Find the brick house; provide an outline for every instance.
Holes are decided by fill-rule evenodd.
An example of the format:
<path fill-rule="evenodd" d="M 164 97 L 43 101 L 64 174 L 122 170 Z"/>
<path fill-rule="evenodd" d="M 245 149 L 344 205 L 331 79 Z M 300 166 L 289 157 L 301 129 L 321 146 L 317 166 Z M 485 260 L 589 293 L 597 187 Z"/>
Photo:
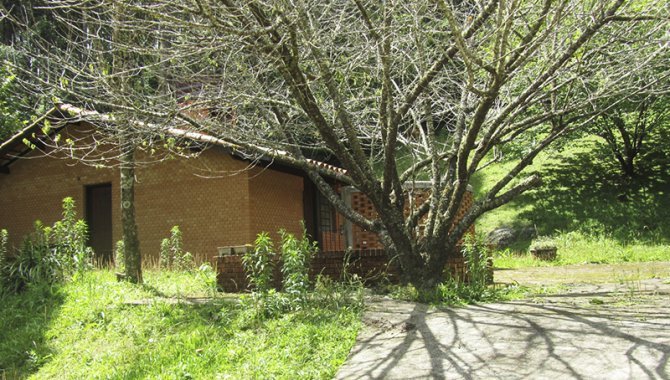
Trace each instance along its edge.
<path fill-rule="evenodd" d="M 199 153 L 192 158 L 175 157 L 141 165 L 136 170 L 136 219 L 143 257 L 150 264 L 156 264 L 161 240 L 168 236 L 171 226 L 179 225 L 183 234 L 184 248 L 193 253 L 198 261 L 216 261 L 219 267 L 219 282 L 224 289 L 230 291 L 245 289 L 246 283 L 240 264 L 239 248 L 252 243 L 257 233 L 268 230 L 277 241 L 276 231 L 284 229 L 297 235 L 302 232 L 301 221 L 305 222 L 309 234 L 318 241 L 322 251 L 314 261 L 314 271 L 338 276 L 347 247 L 353 249 L 353 257 L 358 263 L 353 269 L 364 275 L 387 268 L 388 261 L 376 236 L 349 222 L 324 200 L 310 180 L 294 168 L 274 162 L 253 162 L 206 135 L 172 129 L 172 134 L 199 142 Z M 18 247 L 23 236 L 31 232 L 36 219 L 50 225 L 60 218 L 62 199 L 69 196 L 74 198 L 80 218 L 85 219 L 89 226 L 90 244 L 99 257 L 111 257 L 114 242 L 121 239 L 119 168 L 85 164 L 62 152 L 50 148 L 57 135 L 81 141 L 95 135 L 96 127 L 84 121 L 68 117 L 57 107 L 0 146 L 0 227 L 10 231 L 10 243 Z M 364 215 L 372 216 L 374 211 L 369 201 L 353 188 L 340 186 L 333 180 L 333 185 L 347 202 Z M 148 153 L 141 153 L 138 162 L 153 161 Z M 455 255 L 453 266 L 462 267 L 462 257 Z M 420 185 L 408 190 L 408 196 L 419 189 Z M 397 273 L 397 268 L 391 263 L 390 272 Z M 48 119 L 51 126 L 48 130 L 43 127 Z M 319 162 L 334 171 L 342 170 Z"/>

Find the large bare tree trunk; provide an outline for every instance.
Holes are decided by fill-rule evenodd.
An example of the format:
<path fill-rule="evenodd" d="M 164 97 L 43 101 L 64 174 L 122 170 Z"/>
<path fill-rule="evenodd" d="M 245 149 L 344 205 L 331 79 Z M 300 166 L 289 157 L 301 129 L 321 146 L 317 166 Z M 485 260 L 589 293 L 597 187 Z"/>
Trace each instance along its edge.
<path fill-rule="evenodd" d="M 135 149 L 133 145 L 123 147 L 122 162 L 120 171 L 121 205 L 121 216 L 124 246 L 125 250 L 124 254 L 125 262 L 125 280 L 134 283 L 142 283 L 141 253 L 140 251 L 137 227 L 135 220 L 134 187 L 135 181 Z"/>

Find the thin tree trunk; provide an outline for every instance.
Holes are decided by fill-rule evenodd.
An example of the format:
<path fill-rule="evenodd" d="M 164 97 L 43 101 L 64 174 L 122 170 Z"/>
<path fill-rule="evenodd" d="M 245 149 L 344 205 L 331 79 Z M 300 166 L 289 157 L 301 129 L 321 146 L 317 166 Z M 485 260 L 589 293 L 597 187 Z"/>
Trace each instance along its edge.
<path fill-rule="evenodd" d="M 139 246 L 139 241 L 137 227 L 135 220 L 134 189 L 135 179 L 135 159 L 134 154 L 135 150 L 134 146 L 123 146 L 122 161 L 120 172 L 121 204 L 121 216 L 124 246 L 125 250 L 124 254 L 125 262 L 125 280 L 134 283 L 142 283 L 141 254 Z"/>

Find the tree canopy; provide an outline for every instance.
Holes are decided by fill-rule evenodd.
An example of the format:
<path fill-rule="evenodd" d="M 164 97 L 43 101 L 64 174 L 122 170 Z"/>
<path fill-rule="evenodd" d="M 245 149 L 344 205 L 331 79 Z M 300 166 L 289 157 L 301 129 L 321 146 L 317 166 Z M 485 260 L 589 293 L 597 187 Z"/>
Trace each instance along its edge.
<path fill-rule="evenodd" d="M 44 42 L 38 52 L 27 50 L 28 64 L 14 61 L 13 68 L 31 76 L 23 85 L 37 93 L 56 89 L 62 99 L 120 115 L 150 126 L 178 125 L 211 133 L 251 154 L 271 156 L 302 169 L 336 208 L 351 221 L 380 234 L 389 255 L 397 256 L 407 280 L 424 289 L 441 282 L 445 263 L 470 225 L 481 215 L 542 184 L 539 176 L 525 176 L 523 171 L 541 151 L 573 131 L 582 129 L 629 97 L 667 86 L 670 43 L 668 6 L 661 0 L 454 0 L 399 2 L 302 0 L 298 1 L 171 0 L 139 1 L 90 0 L 72 1 L 45 0 L 44 10 L 51 10 L 62 45 Z M 516 165 L 487 192 L 478 197 L 462 219 L 456 217 L 472 175 L 497 157 L 493 149 L 528 140 L 528 146 Z M 336 177 L 366 194 L 378 212 L 375 219 L 366 218 L 342 201 L 307 157 L 315 153 L 335 158 L 347 172 Z M 404 184 L 418 180 L 429 180 L 431 196 L 423 203 L 406 205 Z M 20 24 L 15 8 L 2 11 Z"/>

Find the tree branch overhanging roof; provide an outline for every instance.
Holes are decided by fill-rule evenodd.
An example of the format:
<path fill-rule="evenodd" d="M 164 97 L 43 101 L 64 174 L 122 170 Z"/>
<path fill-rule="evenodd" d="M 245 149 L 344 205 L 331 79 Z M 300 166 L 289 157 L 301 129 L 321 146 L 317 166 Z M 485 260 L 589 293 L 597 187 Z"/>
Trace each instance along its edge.
<path fill-rule="evenodd" d="M 100 113 L 96 111 L 82 108 L 69 104 L 57 104 L 42 116 L 0 145 L 0 173 L 8 174 L 10 165 L 17 160 L 35 148 L 41 148 L 45 146 L 45 139 L 70 124 L 84 122 L 93 125 L 97 122 L 114 123 L 115 119 L 113 115 Z M 137 121 L 137 125 L 156 131 L 162 132 L 169 136 L 210 146 L 218 146 L 224 148 L 228 153 L 237 158 L 253 162 L 271 169 L 276 164 L 303 171 L 310 170 L 315 171 L 324 176 L 346 183 L 350 182 L 345 169 L 313 159 L 299 160 L 292 157 L 286 151 L 261 147 L 255 147 L 256 152 L 249 152 L 243 147 L 208 134 L 177 127 L 168 127 L 153 125 Z M 49 128 L 43 128 L 46 121 L 54 122 L 55 127 Z"/>

